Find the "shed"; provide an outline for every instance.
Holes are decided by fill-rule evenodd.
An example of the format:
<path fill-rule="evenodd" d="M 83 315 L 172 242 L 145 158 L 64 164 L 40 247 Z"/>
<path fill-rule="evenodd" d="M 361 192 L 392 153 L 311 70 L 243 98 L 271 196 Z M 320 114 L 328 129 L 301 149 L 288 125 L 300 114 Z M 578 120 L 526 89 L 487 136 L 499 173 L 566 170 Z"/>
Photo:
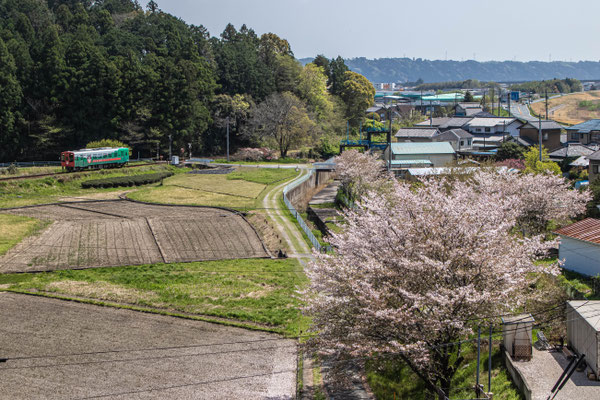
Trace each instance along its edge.
<path fill-rule="evenodd" d="M 600 220 L 592 218 L 588 218 L 564 227 L 557 230 L 553 233 L 560 235 L 559 258 L 564 261 L 563 268 L 577 272 L 584 275 L 593 276 L 600 274 Z"/>
<path fill-rule="evenodd" d="M 404 142 L 400 143 L 392 143 L 391 145 L 392 155 L 391 160 L 429 160 L 434 167 L 441 167 L 453 161 L 455 156 L 455 152 L 449 142 L 421 142 L 419 143 Z M 384 153 L 384 160 L 390 160 L 389 156 L 390 146 L 388 146 Z"/>
<path fill-rule="evenodd" d="M 503 344 L 505 349 L 513 359 L 521 359 L 530 360 L 532 355 L 532 333 L 533 325 L 535 321 L 531 314 L 522 314 L 518 315 L 512 316 L 502 318 L 503 328 Z"/>
<path fill-rule="evenodd" d="M 594 301 L 574 300 L 567 303 L 566 315 L 567 327 L 567 342 L 569 346 L 579 354 L 585 354 L 585 360 L 587 364 L 598 377 L 600 373 L 600 362 L 599 357 L 600 337 L 598 329 L 600 329 L 600 301 Z"/>

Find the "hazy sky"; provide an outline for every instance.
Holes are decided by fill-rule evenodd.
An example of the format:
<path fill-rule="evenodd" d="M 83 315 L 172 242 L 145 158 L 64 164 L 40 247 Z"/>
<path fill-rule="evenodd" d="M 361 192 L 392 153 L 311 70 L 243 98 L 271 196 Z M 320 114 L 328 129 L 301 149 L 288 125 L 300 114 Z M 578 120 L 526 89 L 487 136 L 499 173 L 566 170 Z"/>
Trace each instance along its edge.
<path fill-rule="evenodd" d="M 515 60 L 520 61 L 547 60 L 600 60 L 600 0 L 379 0 L 373 1 L 339 0 L 157 0 L 160 9 L 183 19 L 187 23 L 205 26 L 213 36 L 218 36 L 230 21 L 238 28 L 244 23 L 258 33 L 272 32 L 289 41 L 297 59 L 322 54 L 329 56 L 380 58 L 389 57 L 411 57 L 433 59 Z"/>

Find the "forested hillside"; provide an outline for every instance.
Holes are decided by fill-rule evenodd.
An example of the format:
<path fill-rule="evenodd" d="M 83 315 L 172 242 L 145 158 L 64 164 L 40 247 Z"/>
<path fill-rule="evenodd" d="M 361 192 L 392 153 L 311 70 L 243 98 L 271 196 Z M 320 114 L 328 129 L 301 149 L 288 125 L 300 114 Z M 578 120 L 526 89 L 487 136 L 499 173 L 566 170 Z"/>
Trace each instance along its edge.
<path fill-rule="evenodd" d="M 283 153 L 313 141 L 308 135 L 326 137 L 344 129 L 346 119 L 352 118 L 354 110 L 342 100 L 344 87 L 351 92 L 345 94 L 353 99 L 356 89 L 372 100 L 368 82 L 361 76 L 360 86 L 351 85 L 353 76 L 340 58 L 334 75 L 330 70 L 330 59 L 303 67 L 295 58 L 287 41 L 271 33 L 258 36 L 244 25 L 238 31 L 231 24 L 217 37 L 212 37 L 203 26 L 188 25 L 181 20 L 162 11 L 154 0 L 143 7 L 135 0 L 0 0 L 0 161 L 56 159 L 60 151 L 79 148 L 93 140 L 118 138 L 144 157 L 167 153 L 171 134 L 175 155 L 191 142 L 193 154 L 224 154 L 226 122 L 230 125 L 232 147 L 270 145 Z"/>
<path fill-rule="evenodd" d="M 472 60 L 465 61 L 412 59 L 408 58 L 393 58 L 367 59 L 362 57 L 344 60 L 350 69 L 363 75 L 373 82 L 414 82 L 420 79 L 427 83 L 435 82 L 458 81 L 473 79 L 484 81 L 507 82 L 512 82 L 560 78 L 574 78 L 582 80 L 600 80 L 600 62 L 589 61 L 571 62 L 558 61 L 552 62 L 533 61 L 529 62 L 505 61 L 499 61 L 479 62 Z M 310 58 L 300 60 L 304 62 L 311 62 Z"/>

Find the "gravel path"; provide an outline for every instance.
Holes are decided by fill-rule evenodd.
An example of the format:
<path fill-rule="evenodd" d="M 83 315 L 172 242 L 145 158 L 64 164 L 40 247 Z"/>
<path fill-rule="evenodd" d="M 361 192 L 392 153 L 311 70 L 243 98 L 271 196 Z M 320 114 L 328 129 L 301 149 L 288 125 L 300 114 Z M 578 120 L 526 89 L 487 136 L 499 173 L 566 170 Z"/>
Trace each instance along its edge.
<path fill-rule="evenodd" d="M 3 322 L 0 328 L 0 357 L 9 359 L 0 365 L 1 399 L 76 399 L 99 398 L 122 399 L 289 399 L 295 398 L 296 356 L 296 343 L 271 334 L 177 318 L 11 293 L 0 293 L 0 317 Z"/>

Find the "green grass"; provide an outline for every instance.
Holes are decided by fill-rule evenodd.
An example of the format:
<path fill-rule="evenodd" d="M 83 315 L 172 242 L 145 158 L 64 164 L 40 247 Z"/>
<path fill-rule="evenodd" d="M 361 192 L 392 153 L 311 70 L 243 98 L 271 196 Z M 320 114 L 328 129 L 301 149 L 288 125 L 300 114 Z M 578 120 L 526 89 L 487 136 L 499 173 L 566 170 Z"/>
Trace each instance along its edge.
<path fill-rule="evenodd" d="M 86 269 L 82 270 L 68 270 L 31 274 L 10 274 L 0 275 L 0 287 L 4 289 L 37 293 L 41 292 L 59 296 L 90 299 L 106 302 L 111 302 L 169 312 L 220 318 L 237 321 L 268 330 L 294 336 L 307 327 L 307 319 L 301 315 L 299 308 L 300 302 L 295 296 L 297 289 L 303 286 L 307 280 L 298 261 L 294 259 L 277 260 L 265 259 L 240 259 L 216 261 Z"/>
<path fill-rule="evenodd" d="M 98 193 L 108 193 L 114 191 L 121 191 L 125 189 L 121 188 L 87 189 L 81 188 L 81 182 L 86 180 L 93 179 L 116 177 L 130 175 L 136 175 L 169 170 L 178 173 L 186 170 L 164 165 L 125 169 L 110 169 L 80 173 L 64 174 L 56 176 L 50 177 L 26 179 L 10 181 L 0 181 L 0 208 L 5 208 L 48 203 L 59 202 L 62 197 L 77 196 L 87 196 Z"/>
<path fill-rule="evenodd" d="M 277 169 L 247 168 L 243 167 L 227 175 L 197 174 L 183 174 L 165 179 L 162 186 L 153 186 L 142 189 L 129 194 L 129 198 L 152 203 L 164 203 L 188 205 L 199 205 L 230 208 L 242 211 L 248 211 L 262 207 L 262 201 L 267 192 L 284 181 L 293 178 L 299 174 L 293 169 Z"/>
<path fill-rule="evenodd" d="M 33 234 L 44 227 L 49 223 L 32 218 L 20 216 L 0 214 L 0 256 L 5 254 L 7 251 L 18 243 L 24 238 Z"/>
<path fill-rule="evenodd" d="M 286 180 L 291 178 L 297 175 L 297 172 L 293 169 L 288 168 L 284 169 L 262 168 L 239 168 L 239 169 L 227 175 L 226 174 L 228 180 L 245 180 L 243 181 L 258 183 L 267 185 Z"/>
<path fill-rule="evenodd" d="M 436 397 L 427 393 L 423 382 L 403 361 L 380 358 L 369 361 L 366 366 L 368 382 L 378 400 L 407 399 L 428 399 Z M 476 381 L 476 346 L 471 346 L 465 350 L 465 360 L 457 372 L 453 380 L 452 390 L 450 398 L 475 398 L 474 388 Z M 497 344 L 493 347 L 492 364 L 492 390 L 495 400 L 521 400 L 522 396 L 512 382 L 504 366 L 499 348 Z M 480 383 L 485 385 L 483 389 L 487 390 L 488 370 L 488 359 L 487 346 L 482 347 L 480 369 Z"/>

